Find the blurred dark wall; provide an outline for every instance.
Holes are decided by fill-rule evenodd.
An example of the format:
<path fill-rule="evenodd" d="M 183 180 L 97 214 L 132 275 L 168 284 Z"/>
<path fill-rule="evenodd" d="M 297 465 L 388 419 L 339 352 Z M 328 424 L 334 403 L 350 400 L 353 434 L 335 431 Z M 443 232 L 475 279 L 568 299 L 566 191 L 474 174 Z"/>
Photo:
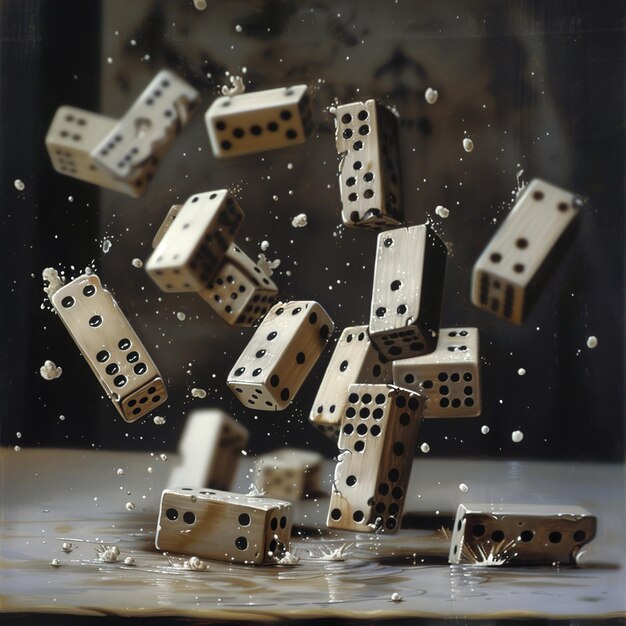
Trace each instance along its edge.
<path fill-rule="evenodd" d="M 476 326 L 481 330 L 483 365 L 483 417 L 425 422 L 418 440 L 430 443 L 431 455 L 620 460 L 624 451 L 624 14 L 623 3 L 589 2 L 283 2 L 277 1 L 212 3 L 201 13 L 189 3 L 148 0 L 93 2 L 4 0 L 1 4 L 2 212 L 8 306 L 6 378 L 7 400 L 1 442 L 26 446 L 74 446 L 158 450 L 175 448 L 187 412 L 203 406 L 222 406 L 252 430 L 250 451 L 261 452 L 287 444 L 336 454 L 336 448 L 307 424 L 308 412 L 331 351 L 327 351 L 288 411 L 258 414 L 239 405 L 226 387 L 224 378 L 253 331 L 228 328 L 196 296 L 163 294 L 131 259 L 148 257 L 150 242 L 169 206 L 199 191 L 228 187 L 236 193 L 247 216 L 239 244 L 255 259 L 262 240 L 269 240 L 268 258 L 282 260 L 274 276 L 284 299 L 317 299 L 341 328 L 368 322 L 375 235 L 341 227 L 332 121 L 325 111 L 337 98 L 342 102 L 374 97 L 399 110 L 407 222 L 420 224 L 429 218 L 450 248 L 442 324 Z M 173 69 L 201 90 L 203 112 L 218 93 L 228 71 L 236 75 L 245 67 L 249 91 L 305 81 L 313 88 L 317 135 L 298 148 L 222 161 L 212 158 L 202 114 L 180 135 L 144 198 L 134 200 L 54 173 L 42 142 L 56 107 L 66 103 L 118 117 L 162 66 Z M 591 197 L 575 242 L 524 327 L 513 327 L 474 308 L 468 300 L 472 265 L 508 210 L 519 170 L 524 181 L 537 176 Z M 42 309 L 40 270 L 52 264 L 74 275 L 92 260 L 104 283 L 113 291 L 169 382 L 170 404 L 155 413 L 167 416 L 166 426 L 155 426 L 150 417 L 129 426 L 119 418 L 59 321 Z M 37 370 L 47 357 L 65 368 L 61 379 L 43 382 Z M 302 211 L 310 217 L 307 228 L 293 229 L 290 219 Z M 428 85 L 439 90 L 439 101 L 430 107 L 422 97 Z M 465 131 L 475 140 L 471 155 L 460 147 Z M 192 386 L 208 390 L 205 401 L 189 397 Z M 434 215 L 437 204 L 451 210 L 446 221 Z M 589 334 L 600 338 L 595 351 L 585 346 Z M 510 432 L 522 429 L 524 441 L 514 445 Z M 14 178 L 25 180 L 25 192 L 14 190 Z M 102 254 L 103 239 L 111 239 L 111 251 Z"/>

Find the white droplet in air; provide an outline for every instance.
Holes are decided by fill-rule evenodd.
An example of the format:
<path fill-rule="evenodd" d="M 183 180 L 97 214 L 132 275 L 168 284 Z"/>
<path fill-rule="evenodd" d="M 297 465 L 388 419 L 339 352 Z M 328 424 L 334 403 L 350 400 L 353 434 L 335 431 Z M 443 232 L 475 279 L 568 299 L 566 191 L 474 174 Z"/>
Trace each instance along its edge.
<path fill-rule="evenodd" d="M 129 556 L 124 559 L 124 564 L 128 566 L 134 566 L 135 564 L 134 558 L 131 556 Z"/>
<path fill-rule="evenodd" d="M 425 442 L 421 444 L 420 449 L 422 453 L 426 454 L 430 451 L 430 447 L 428 443 Z"/>
<path fill-rule="evenodd" d="M 134 268 L 141 268 L 143 267 L 143 263 L 141 259 L 137 258 L 133 258 L 131 262 Z"/>
<path fill-rule="evenodd" d="M 522 441 L 524 437 L 524 435 L 522 431 L 518 430 L 514 431 L 513 430 L 511 437 L 513 442 L 518 443 Z"/>
<path fill-rule="evenodd" d="M 123 468 L 119 468 L 116 470 L 116 474 L 119 476 L 124 476 L 125 474 L 125 470 Z"/>
<path fill-rule="evenodd" d="M 20 452 L 21 451 L 21 447 L 19 445 L 15 445 L 14 447 L 14 451 L 16 452 Z"/>
<path fill-rule="evenodd" d="M 43 290 L 47 295 L 49 299 L 64 285 L 64 281 L 59 274 L 58 270 L 49 266 L 42 271 L 42 278 L 44 282 L 44 286 Z"/>
<path fill-rule="evenodd" d="M 425 92 L 425 99 L 428 104 L 433 104 L 437 101 L 438 97 L 438 91 L 428 87 Z"/>
<path fill-rule="evenodd" d="M 201 11 L 205 10 L 207 7 L 207 1 L 205 0 L 193 0 L 194 7 L 198 10 Z"/>
<path fill-rule="evenodd" d="M 165 462 L 169 459 L 168 458 L 167 454 L 163 453 L 159 455 L 159 457 L 161 461 Z"/>
<path fill-rule="evenodd" d="M 19 191 L 23 191 L 25 188 L 25 184 L 23 181 L 19 179 L 15 179 L 14 182 L 14 187 Z"/>
<path fill-rule="evenodd" d="M 128 501 L 125 505 L 126 510 L 129 511 L 133 511 L 136 507 L 135 503 L 131 502 L 133 501 Z"/>
<path fill-rule="evenodd" d="M 66 419 L 64 415 L 59 415 L 59 419 L 60 421 L 64 421 Z"/>
<path fill-rule="evenodd" d="M 463 139 L 463 149 L 468 153 L 473 151 L 474 147 L 473 140 L 467 137 Z"/>
<path fill-rule="evenodd" d="M 113 62 L 113 58 L 111 57 L 107 57 L 107 62 L 108 64 L 112 64 Z"/>
<path fill-rule="evenodd" d="M 105 254 L 109 252 L 112 246 L 112 242 L 108 239 L 104 239 L 102 243 L 102 249 Z"/>
<path fill-rule="evenodd" d="M 308 222 L 308 217 L 305 213 L 301 213 L 294 217 L 291 221 L 291 223 L 292 227 L 297 228 L 301 228 L 307 226 Z"/>
<path fill-rule="evenodd" d="M 270 243 L 266 240 L 265 240 L 261 242 L 260 247 L 262 251 L 266 251 L 269 247 Z"/>
<path fill-rule="evenodd" d="M 62 368 L 55 365 L 55 363 L 50 360 L 46 360 L 43 366 L 40 367 L 40 375 L 46 380 L 52 380 L 58 378 L 62 375 Z"/>
<path fill-rule="evenodd" d="M 481 428 L 481 433 L 484 435 L 488 434 L 490 431 L 490 430 L 489 426 L 485 425 L 484 424 Z"/>
<path fill-rule="evenodd" d="M 16 436 L 19 440 L 22 436 L 22 433 L 18 431 L 16 434 Z"/>
<path fill-rule="evenodd" d="M 163 425 L 167 422 L 166 421 L 165 417 L 161 416 L 155 416 L 153 419 L 154 424 L 157 425 Z"/>
<path fill-rule="evenodd" d="M 450 213 L 448 209 L 440 205 L 438 205 L 435 210 L 435 213 L 440 217 L 444 219 L 448 217 Z"/>
<path fill-rule="evenodd" d="M 235 27 L 236 32 L 241 33 L 242 31 L 242 26 L 238 24 Z"/>
<path fill-rule="evenodd" d="M 63 552 L 68 553 L 68 554 L 72 552 L 74 548 L 71 542 L 63 542 L 61 549 Z"/>
<path fill-rule="evenodd" d="M 392 602 L 399 602 L 403 601 L 403 598 L 399 593 L 395 592 L 391 594 L 391 598 L 390 598 Z"/>
<path fill-rule="evenodd" d="M 526 370 L 523 368 L 519 368 L 517 372 L 519 376 L 524 376 L 526 374 Z"/>
<path fill-rule="evenodd" d="M 206 397 L 207 396 L 207 392 L 203 389 L 195 387 L 191 389 L 191 396 L 195 398 L 199 398 L 202 399 Z"/>
<path fill-rule="evenodd" d="M 460 483 L 459 486 L 459 490 L 464 493 L 466 493 L 470 490 L 469 489 L 468 485 L 464 483 Z"/>
<path fill-rule="evenodd" d="M 586 344 L 589 349 L 593 349 L 598 346 L 598 341 L 597 337 L 593 336 L 589 336 L 587 340 Z"/>
<path fill-rule="evenodd" d="M 186 314 L 183 312 L 178 312 L 176 315 L 179 321 L 184 321 L 186 318 Z"/>
<path fill-rule="evenodd" d="M 59 559 L 57 558 L 53 558 L 50 563 L 50 565 L 56 568 L 60 567 L 61 564 Z"/>
<path fill-rule="evenodd" d="M 147 472 L 151 474 L 153 473 L 153 469 L 150 465 L 147 469 Z"/>
<path fill-rule="evenodd" d="M 242 77 L 238 76 L 230 76 L 230 80 L 231 86 L 225 85 L 222 86 L 221 91 L 223 96 L 231 97 L 245 93 L 245 85 Z"/>

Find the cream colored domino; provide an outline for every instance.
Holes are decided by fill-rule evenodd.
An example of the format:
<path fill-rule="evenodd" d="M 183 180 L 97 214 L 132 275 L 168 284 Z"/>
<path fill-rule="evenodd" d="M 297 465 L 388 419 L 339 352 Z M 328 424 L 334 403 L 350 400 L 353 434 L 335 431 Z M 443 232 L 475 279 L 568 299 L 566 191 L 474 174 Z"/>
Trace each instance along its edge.
<path fill-rule="evenodd" d="M 173 487 L 182 484 L 197 487 L 230 490 L 236 474 L 242 451 L 247 444 L 249 436 L 248 429 L 220 409 L 199 409 L 190 413 L 185 424 L 178 448 L 181 458 L 181 463 L 172 470 L 167 485 Z"/>
<path fill-rule="evenodd" d="M 165 489 L 162 494 L 155 544 L 158 550 L 235 563 L 259 564 L 272 562 L 289 549 L 292 523 L 292 508 L 289 502 L 262 497 L 257 497 L 216 490 L 193 489 L 188 487 L 180 487 L 175 489 Z"/>
<path fill-rule="evenodd" d="M 403 359 L 432 352 L 436 346 L 439 329 L 447 251 L 445 245 L 429 226 L 420 225 L 386 231 L 378 235 L 369 329 L 370 338 L 377 349 L 389 360 Z"/>
<path fill-rule="evenodd" d="M 97 274 L 80 276 L 58 290 L 51 298 L 54 308 L 117 410 L 127 422 L 135 421 L 165 402 L 167 394 L 162 378 L 156 366 L 111 294 L 103 288 Z"/>
<path fill-rule="evenodd" d="M 306 141 L 313 128 L 313 121 L 310 98 L 306 84 L 286 87 L 217 98 L 206 111 L 205 120 L 213 152 L 216 157 L 227 157 L 261 152 L 300 144 Z"/>
<path fill-rule="evenodd" d="M 144 190 L 140 182 L 119 180 L 92 158 L 91 151 L 117 124 L 116 120 L 71 106 L 62 106 L 56 112 L 45 139 L 46 146 L 54 169 L 63 174 L 100 186 L 136 197 L 140 195 Z"/>
<path fill-rule="evenodd" d="M 213 278 L 229 247 L 233 241 L 244 218 L 243 211 L 227 189 L 222 189 L 193 195 L 188 199 L 162 235 L 161 239 L 146 263 L 145 268 L 148 274 L 163 291 L 172 292 L 199 291 L 205 288 Z"/>
<path fill-rule="evenodd" d="M 339 105 L 334 113 L 336 131 L 335 138 L 337 151 L 340 157 L 339 176 L 343 224 L 349 227 L 372 228 L 378 230 L 398 226 L 404 219 L 401 201 L 401 178 L 398 145 L 398 120 L 390 110 L 373 100 Z"/>
<path fill-rule="evenodd" d="M 355 326 L 344 329 L 337 343 L 313 403 L 309 418 L 311 423 L 323 433 L 334 439 L 338 437 L 342 418 L 348 406 L 349 386 L 355 383 L 390 383 L 392 379 L 391 363 L 379 354 L 370 342 L 367 326 Z"/>
<path fill-rule="evenodd" d="M 183 206 L 184 205 L 178 204 L 171 206 L 166 215 L 163 221 L 154 237 L 151 245 L 154 250 L 161 241 L 166 232 L 167 232 Z"/>
<path fill-rule="evenodd" d="M 278 297 L 278 287 L 264 271 L 234 243 L 229 247 L 217 272 L 209 284 L 199 294 L 213 309 L 216 313 L 230 325 L 234 326 L 247 327 L 251 326 L 264 316 Z"/>
<path fill-rule="evenodd" d="M 581 507 L 568 505 L 486 504 L 460 504 L 457 511 L 450 547 L 449 562 L 453 564 L 500 565 L 505 562 L 520 563 L 575 563 L 580 549 L 594 538 L 596 531 L 596 517 Z"/>
<path fill-rule="evenodd" d="M 434 352 L 421 356 L 393 361 L 393 381 L 395 385 L 416 391 L 425 397 L 424 418 L 470 417 L 481 415 L 479 331 L 475 328 L 441 328 L 437 347 Z"/>
<path fill-rule="evenodd" d="M 413 460 L 423 407 L 423 399 L 419 394 L 388 385 L 357 385 L 350 386 L 349 405 L 342 419 L 342 426 L 338 444 L 340 451 L 335 471 L 327 521 L 328 528 L 362 532 L 395 533 L 399 528 Z"/>
<path fill-rule="evenodd" d="M 565 250 L 584 201 L 574 194 L 539 179 L 534 179 L 523 191 L 512 210 L 496 232 L 474 265 L 472 277 L 471 298 L 475 305 L 513 323 L 522 324 L 536 301 L 551 270 Z"/>
<path fill-rule="evenodd" d="M 255 463 L 255 484 L 258 489 L 265 492 L 266 496 L 284 500 L 293 501 L 320 493 L 321 485 L 321 472 L 323 457 L 318 453 L 305 450 L 282 448 L 258 457 Z"/>
<path fill-rule="evenodd" d="M 93 159 L 118 179 L 135 178 L 149 164 L 152 169 L 169 149 L 174 139 L 189 120 L 199 101 L 199 93 L 193 87 L 169 70 L 161 70 L 153 79 L 122 118 L 102 139 L 92 151 Z"/>
<path fill-rule="evenodd" d="M 272 411 L 285 409 L 293 400 L 325 347 L 334 329 L 334 324 L 321 305 L 313 301 L 294 301 L 286 303 L 279 302 L 271 308 L 228 375 L 227 385 L 244 406 L 256 410 Z"/>

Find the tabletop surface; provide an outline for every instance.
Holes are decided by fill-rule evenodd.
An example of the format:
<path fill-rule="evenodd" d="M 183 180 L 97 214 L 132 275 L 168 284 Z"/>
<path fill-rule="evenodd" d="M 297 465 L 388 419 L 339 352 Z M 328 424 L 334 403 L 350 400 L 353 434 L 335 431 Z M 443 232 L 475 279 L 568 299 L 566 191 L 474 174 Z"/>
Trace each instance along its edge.
<path fill-rule="evenodd" d="M 625 615 L 624 471 L 622 465 L 533 462 L 419 459 L 414 464 L 403 530 L 393 537 L 331 532 L 323 527 L 329 501 L 325 496 L 296 504 L 296 533 L 290 550 L 300 558 L 299 565 L 245 566 L 211 562 L 203 572 L 183 569 L 184 558 L 157 552 L 153 546 L 159 496 L 176 461 L 176 454 L 165 460 L 158 454 L 48 449 L 12 451 L 2 450 L 0 607 L 3 612 L 130 616 L 171 616 L 236 621 L 270 619 L 330 617 L 379 619 L 410 617 L 468 618 L 543 617 L 607 618 Z M 461 501 L 576 505 L 585 507 L 598 517 L 598 535 L 579 560 L 579 567 L 489 567 L 447 564 L 448 540 L 439 527 L 450 525 L 457 506 Z M 243 459 L 234 490 L 246 492 L 251 482 L 252 459 Z M 119 547 L 119 562 L 101 562 L 95 550 L 101 545 Z M 320 558 L 342 545 L 347 558 L 341 562 Z M 64 540 L 75 547 L 69 555 L 60 550 Z M 133 555 L 135 566 L 123 565 L 123 558 Z M 395 592 L 403 598 L 398 603 L 390 600 Z M 333 464 L 328 461 L 325 488 Z M 461 482 L 470 488 L 465 494 L 458 488 Z M 55 557 L 61 562 L 58 568 L 50 564 Z M 126 508 L 128 501 L 136 505 L 131 511 Z"/>

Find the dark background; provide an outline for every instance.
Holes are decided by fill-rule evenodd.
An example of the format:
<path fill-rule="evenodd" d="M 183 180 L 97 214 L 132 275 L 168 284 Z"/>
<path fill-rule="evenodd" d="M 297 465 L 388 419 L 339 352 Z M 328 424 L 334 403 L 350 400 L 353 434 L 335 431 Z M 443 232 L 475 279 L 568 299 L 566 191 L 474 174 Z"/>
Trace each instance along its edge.
<path fill-rule="evenodd" d="M 426 421 L 418 439 L 429 443 L 432 455 L 621 460 L 624 452 L 624 3 L 620 2 L 536 2 L 250 1 L 208 2 L 207 11 L 196 11 L 191 1 L 123 0 L 5 0 L 0 3 L 0 186 L 4 297 L 3 400 L 0 439 L 4 445 L 174 450 L 188 411 L 205 406 L 222 406 L 250 429 L 252 454 L 285 445 L 314 448 L 331 457 L 337 449 L 307 423 L 309 410 L 331 350 L 326 351 L 289 410 L 277 413 L 249 412 L 227 390 L 224 378 L 253 331 L 229 328 L 196 296 L 163 294 L 131 259 L 148 257 L 151 239 L 170 205 L 200 191 L 228 187 L 234 190 L 247 217 L 238 243 L 255 259 L 262 239 L 271 242 L 267 257 L 283 261 L 274 275 L 283 299 L 316 299 L 328 310 L 339 331 L 347 325 L 367 323 L 374 257 L 375 234 L 340 226 L 333 128 L 328 105 L 373 97 L 399 110 L 406 221 L 420 224 L 430 218 L 449 248 L 442 326 L 473 325 L 481 330 L 483 414 L 479 419 Z M 55 173 L 43 145 L 46 131 L 58 105 L 69 104 L 119 118 L 161 67 L 176 71 L 201 91 L 203 114 L 226 80 L 225 71 L 237 74 L 245 67 L 248 91 L 305 82 L 313 88 L 317 133 L 303 146 L 223 161 L 212 158 L 202 113 L 180 134 L 145 196 L 136 200 Z M 519 169 L 525 182 L 536 176 L 590 197 L 577 237 L 524 327 L 513 327 L 474 308 L 468 300 L 472 265 L 509 209 Z M 58 319 L 42 308 L 41 270 L 49 265 L 65 269 L 72 278 L 90 263 L 120 303 L 167 380 L 171 402 L 154 413 L 167 417 L 166 426 L 155 426 L 150 416 L 134 424 L 123 423 Z M 61 379 L 45 382 L 37 371 L 46 358 L 64 367 Z M 310 218 L 306 229 L 291 228 L 291 218 L 302 211 Z M 428 85 L 439 91 L 439 101 L 430 107 L 422 97 Z M 465 131 L 474 139 L 475 150 L 467 155 L 461 145 Z M 189 397 L 192 386 L 208 390 L 205 401 Z M 433 213 L 439 203 L 451 211 L 446 221 Z M 585 346 L 589 334 L 600 339 L 595 351 Z M 514 445 L 510 432 L 522 429 L 524 441 Z M 22 193 L 12 186 L 17 177 L 27 184 Z M 101 251 L 105 237 L 114 243 L 107 255 Z"/>

